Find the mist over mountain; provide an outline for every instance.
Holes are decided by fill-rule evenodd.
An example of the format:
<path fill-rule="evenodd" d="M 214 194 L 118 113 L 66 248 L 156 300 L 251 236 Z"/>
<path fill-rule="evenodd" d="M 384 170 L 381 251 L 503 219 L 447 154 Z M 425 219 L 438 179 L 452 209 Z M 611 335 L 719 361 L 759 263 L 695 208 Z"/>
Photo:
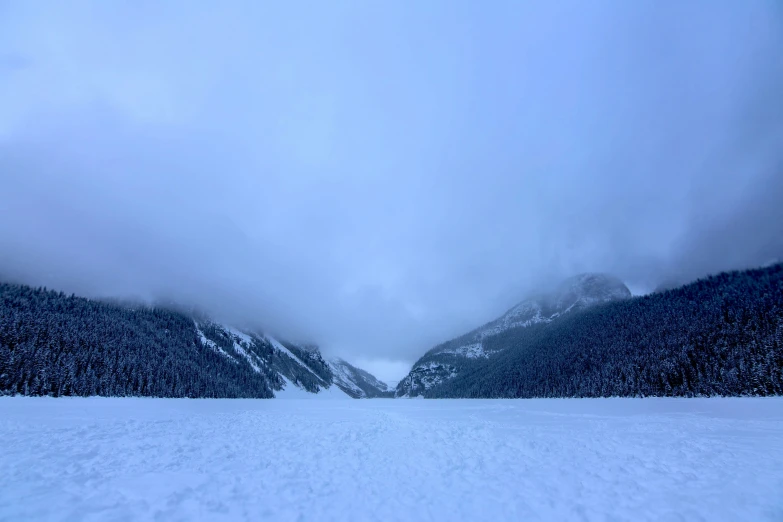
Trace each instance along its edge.
<path fill-rule="evenodd" d="M 398 394 L 438 397 L 500 398 L 573 397 L 720 396 L 781 395 L 783 388 L 783 265 L 777 264 L 761 269 L 721 273 L 678 288 L 641 297 L 609 300 L 557 318 L 493 333 L 482 341 L 485 353 L 496 356 L 465 358 L 461 361 L 432 357 L 427 365 L 419 362 L 397 389 Z M 447 378 L 433 378 L 434 363 L 453 370 Z"/>
<path fill-rule="evenodd" d="M 493 320 L 520 300 L 579 273 L 612 273 L 635 294 L 648 293 L 667 281 L 683 284 L 719 271 L 754 267 L 783 256 L 783 13 L 776 2 L 603 2 L 455 4 L 436 17 L 429 3 L 272 6 L 246 1 L 208 5 L 137 3 L 107 5 L 96 0 L 72 5 L 5 2 L 0 5 L 0 168 L 4 200 L 0 208 L 0 279 L 87 296 L 170 302 L 201 309 L 220 322 L 242 325 L 322 347 L 325 356 L 389 364 L 390 380 L 432 346 Z"/>
<path fill-rule="evenodd" d="M 590 307 L 614 301 L 629 299 L 632 293 L 619 279 L 605 274 L 580 274 L 564 281 L 549 292 L 531 297 L 519 303 L 499 318 L 461 336 L 434 347 L 416 362 L 408 375 L 397 385 L 396 396 L 415 397 L 458 377 L 468 368 L 472 369 L 478 361 L 498 357 L 507 347 L 496 343 L 492 349 L 484 340 L 501 335 L 505 332 L 553 322 L 571 313 L 576 313 Z"/>
<path fill-rule="evenodd" d="M 267 520 L 366 521 L 735 520 L 783 522 L 783 0 L 582 0 L 220 1 L 0 0 L 0 521 L 77 520 Z"/>
<path fill-rule="evenodd" d="M 241 329 L 216 322 L 203 315 L 159 307 L 91 300 L 46 289 L 0 283 L 0 395 L 101 396 L 128 396 L 208 398 L 316 398 L 368 398 L 390 396 L 387 385 L 369 373 L 340 360 L 325 360 L 317 346 L 280 341 L 267 333 Z"/>

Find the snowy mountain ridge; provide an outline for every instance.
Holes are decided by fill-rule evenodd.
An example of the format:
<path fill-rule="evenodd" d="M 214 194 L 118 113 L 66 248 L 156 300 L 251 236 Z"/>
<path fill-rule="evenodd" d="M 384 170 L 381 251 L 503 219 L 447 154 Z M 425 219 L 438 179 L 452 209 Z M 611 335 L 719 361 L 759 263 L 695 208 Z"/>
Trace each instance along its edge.
<path fill-rule="evenodd" d="M 362 398 L 393 397 L 393 389 L 368 372 L 352 365 L 340 358 L 332 358 L 327 360 L 333 375 L 334 384 L 350 396 L 356 398 Z"/>
<path fill-rule="evenodd" d="M 368 373 L 340 360 L 327 361 L 316 345 L 291 343 L 262 331 L 219 322 L 201 311 L 180 307 L 173 303 L 162 303 L 153 306 L 115 300 L 97 300 L 24 285 L 0 283 L 0 395 L 103 396 L 134 396 L 212 398 L 350 398 L 376 397 L 391 393 L 387 386 Z"/>
<path fill-rule="evenodd" d="M 460 375 L 460 362 L 467 360 L 493 357 L 497 352 L 487 351 L 483 341 L 489 337 L 497 335 L 514 328 L 522 328 L 541 323 L 550 323 L 565 314 L 599 304 L 631 297 L 631 292 L 622 281 L 610 275 L 597 273 L 585 273 L 566 279 L 553 292 L 528 298 L 513 307 L 500 317 L 462 336 L 434 347 L 415 363 L 409 374 L 397 386 L 394 396 L 401 397 L 417 396 L 426 390 Z"/>
<path fill-rule="evenodd" d="M 254 372 L 267 379 L 275 397 L 292 395 L 291 387 L 295 387 L 306 393 L 361 398 L 392 396 L 388 386 L 369 373 L 353 366 L 339 358 L 325 359 L 316 345 L 302 345 L 281 341 L 270 335 L 243 331 L 224 324 L 195 320 L 195 326 L 198 337 L 204 346 L 214 350 L 236 364 L 248 364 Z M 302 393 L 293 393 L 299 398 L 303 397 Z"/>

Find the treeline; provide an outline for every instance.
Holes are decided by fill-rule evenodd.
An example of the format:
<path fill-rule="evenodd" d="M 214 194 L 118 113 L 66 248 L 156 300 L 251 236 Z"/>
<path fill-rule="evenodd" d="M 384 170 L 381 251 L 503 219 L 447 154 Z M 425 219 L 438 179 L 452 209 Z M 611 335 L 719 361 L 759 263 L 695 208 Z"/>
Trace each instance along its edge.
<path fill-rule="evenodd" d="M 767 268 L 719 274 L 679 288 L 642 297 L 605 304 L 563 317 L 551 323 L 510 330 L 484 340 L 485 351 L 501 352 L 490 358 L 462 362 L 461 375 L 425 392 L 425 397 L 514 397 L 705 396 L 774 395 L 783 393 L 783 264 Z"/>
<path fill-rule="evenodd" d="M 193 319 L 179 312 L 159 308 L 131 307 L 86 299 L 44 289 L 12 284 L 0 284 L 0 394 L 42 395 L 192 397 L 238 397 L 269 398 L 280 385 L 279 378 L 268 368 L 258 372 L 248 364 L 240 364 L 236 358 L 228 357 L 212 347 L 205 346 L 197 334 Z M 204 334 L 228 353 L 235 353 L 233 342 L 208 329 Z"/>

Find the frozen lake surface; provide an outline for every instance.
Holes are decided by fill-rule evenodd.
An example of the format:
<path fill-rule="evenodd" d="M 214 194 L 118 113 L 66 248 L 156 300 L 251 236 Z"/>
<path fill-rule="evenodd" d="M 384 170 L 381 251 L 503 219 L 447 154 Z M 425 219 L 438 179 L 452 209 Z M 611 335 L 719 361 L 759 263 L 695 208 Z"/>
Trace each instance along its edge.
<path fill-rule="evenodd" d="M 4 398 L 0 398 L 0 520 L 180 520 L 373 521 L 536 520 L 783 521 L 783 398 L 699 399 L 493 400 L 332 400 L 200 400 L 80 398 Z"/>

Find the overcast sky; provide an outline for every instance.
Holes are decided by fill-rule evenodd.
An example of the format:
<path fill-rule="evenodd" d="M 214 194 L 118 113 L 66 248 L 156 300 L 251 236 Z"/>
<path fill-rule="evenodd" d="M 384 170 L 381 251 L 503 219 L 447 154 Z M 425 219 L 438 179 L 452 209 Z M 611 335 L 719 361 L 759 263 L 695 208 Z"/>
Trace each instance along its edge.
<path fill-rule="evenodd" d="M 89 295 L 173 300 L 199 306 L 234 322 L 259 325 L 292 338 L 318 342 L 327 354 L 338 354 L 388 379 L 398 379 L 428 347 L 498 316 L 533 288 L 584 271 L 613 272 L 639 294 L 666 280 L 686 280 L 719 270 L 757 265 L 783 255 L 783 7 L 775 0 L 488 2 L 443 0 L 388 2 L 0 1 L 0 273 L 3 277 Z"/>

